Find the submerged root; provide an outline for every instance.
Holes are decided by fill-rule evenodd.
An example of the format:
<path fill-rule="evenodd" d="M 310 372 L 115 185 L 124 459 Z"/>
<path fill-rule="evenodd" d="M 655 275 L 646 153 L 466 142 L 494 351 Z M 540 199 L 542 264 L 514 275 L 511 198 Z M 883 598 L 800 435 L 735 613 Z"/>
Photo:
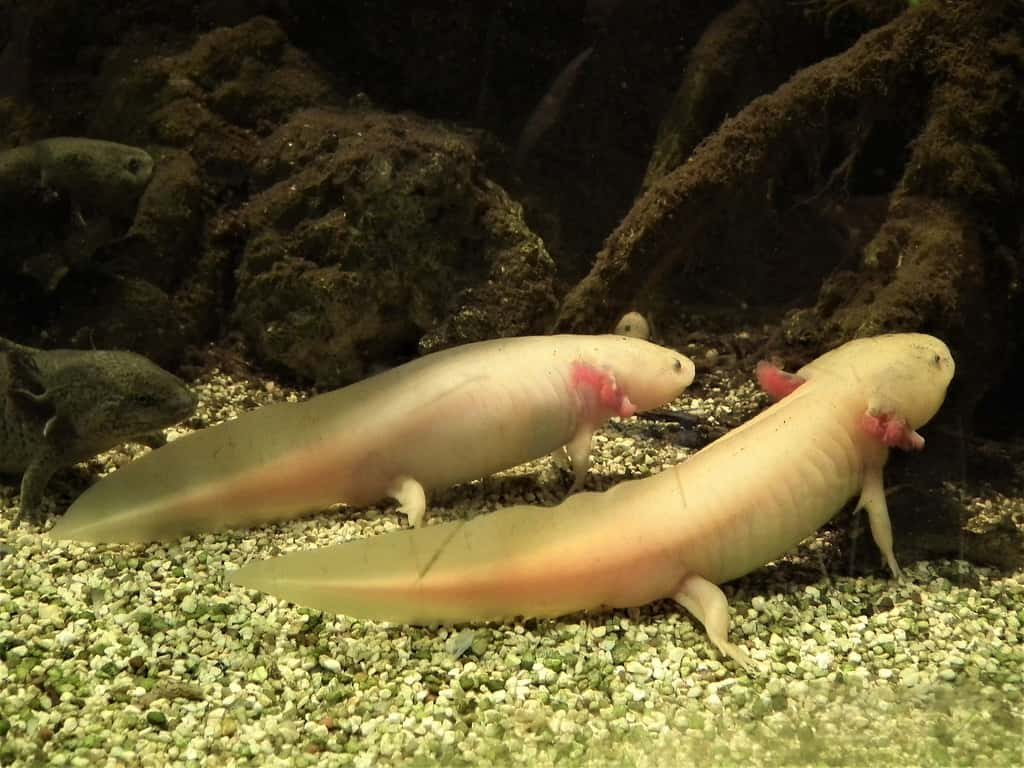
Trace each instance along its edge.
<path fill-rule="evenodd" d="M 925 327 L 940 331 L 949 325 L 949 307 L 1007 306 L 1007 276 L 1015 267 L 1008 251 L 1019 247 L 1019 224 L 1007 220 L 1005 200 L 1015 197 L 1021 162 L 1009 132 L 1024 110 L 1015 79 L 1021 76 L 1022 11 L 1011 2 L 983 4 L 923 3 L 862 37 L 845 52 L 805 67 L 775 91 L 757 98 L 704 139 L 688 158 L 665 164 L 605 244 L 589 272 L 568 294 L 555 327 L 562 331 L 602 328 L 631 306 L 695 300 L 703 290 L 753 305 L 774 299 L 791 307 L 800 294 L 771 287 L 789 278 L 814 295 L 824 280 L 820 307 L 804 312 L 804 331 L 791 330 L 788 338 L 814 346 L 832 343 L 868 328 Z M 877 302 L 878 286 L 907 298 L 902 302 Z M 846 8 L 847 2 L 814 3 L 829 16 Z M 821 233 L 839 229 L 841 243 L 835 247 Z M 853 211 L 874 210 L 873 219 L 852 221 Z M 963 280 L 934 280 L 955 268 Z M 841 298 L 829 292 L 829 282 L 842 285 Z M 999 312 L 989 312 L 986 321 L 998 326 Z M 933 301 L 910 301 L 913 295 L 934 297 Z M 959 233 L 946 241 L 934 233 Z"/>

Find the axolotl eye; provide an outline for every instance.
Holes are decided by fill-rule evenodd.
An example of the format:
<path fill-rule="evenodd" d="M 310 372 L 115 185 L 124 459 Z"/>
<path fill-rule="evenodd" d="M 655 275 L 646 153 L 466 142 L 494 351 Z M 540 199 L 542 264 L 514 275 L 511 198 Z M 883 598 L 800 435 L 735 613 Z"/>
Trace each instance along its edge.
<path fill-rule="evenodd" d="M 932 359 L 932 363 L 936 368 L 941 367 L 942 358 L 939 354 L 935 354 Z"/>
<path fill-rule="evenodd" d="M 675 359 L 673 364 L 673 368 L 675 372 L 681 372 L 683 367 L 681 362 L 679 359 Z"/>
<path fill-rule="evenodd" d="M 137 158 L 132 157 L 127 162 L 127 169 L 130 174 L 134 175 L 138 175 L 142 169 L 142 162 Z"/>

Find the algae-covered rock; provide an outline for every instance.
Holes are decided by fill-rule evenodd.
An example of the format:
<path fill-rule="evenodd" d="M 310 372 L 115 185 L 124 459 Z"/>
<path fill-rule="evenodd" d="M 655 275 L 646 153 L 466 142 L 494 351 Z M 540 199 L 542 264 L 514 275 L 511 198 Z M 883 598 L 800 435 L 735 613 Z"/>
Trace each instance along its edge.
<path fill-rule="evenodd" d="M 71 274 L 54 292 L 53 298 L 61 309 L 51 319 L 49 334 L 63 344 L 77 348 L 117 348 L 135 350 L 165 367 L 174 368 L 180 363 L 184 344 L 180 326 L 167 293 L 151 283 L 142 279 L 92 272 Z"/>
<path fill-rule="evenodd" d="M 678 89 L 660 124 L 644 181 L 645 188 L 684 163 L 699 143 L 727 117 L 738 112 L 756 97 L 774 90 L 801 68 L 842 51 L 867 30 L 887 22 L 906 9 L 906 0 L 855 0 L 839 3 L 764 3 L 759 0 L 741 0 L 712 20 L 705 28 L 689 53 Z"/>
<path fill-rule="evenodd" d="M 212 3 L 206 10 L 195 8 L 196 15 L 212 14 L 217 22 L 233 24 L 199 31 L 175 40 L 174 44 L 140 52 L 128 45 L 117 51 L 108 71 L 118 73 L 110 79 L 94 122 L 99 130 L 125 130 L 160 148 L 155 176 L 141 199 L 135 221 L 123 241 L 103 252 L 102 270 L 119 278 L 150 283 L 171 301 L 158 338 L 179 338 L 196 345 L 216 336 L 222 328 L 234 290 L 233 270 L 241 253 L 237 210 L 251 194 L 250 182 L 261 141 L 300 108 L 337 102 L 331 78 L 304 53 L 293 46 L 279 23 L 259 15 L 235 24 L 240 8 Z M 125 306 L 126 315 L 136 311 Z"/>
<path fill-rule="evenodd" d="M 556 305 L 552 285 L 554 266 L 541 241 L 526 228 L 520 207 L 483 174 L 472 137 L 421 119 L 366 110 L 343 112 L 309 110 L 298 113 L 263 143 L 253 176 L 257 191 L 241 215 L 245 233 L 233 323 L 243 331 L 258 358 L 326 386 L 341 385 L 423 350 L 490 337 L 540 331 Z"/>
<path fill-rule="evenodd" d="M 208 30 L 174 53 L 155 52 L 130 67 L 125 62 L 126 74 L 111 85 L 98 121 L 102 130 L 126 125 L 155 144 L 186 150 L 201 168 L 207 184 L 218 193 L 246 185 L 260 139 L 275 130 L 297 109 L 337 102 L 330 78 L 306 54 L 291 45 L 282 27 L 269 18 L 257 16 L 239 25 Z"/>
<path fill-rule="evenodd" d="M 202 182 L 200 169 L 189 154 L 176 150 L 168 150 L 160 153 L 160 161 L 151 181 L 140 199 L 135 219 L 123 242 L 106 254 L 102 264 L 106 272 L 144 279 L 166 291 L 174 291 L 185 277 L 191 273 L 199 252 L 204 222 L 202 207 Z"/>

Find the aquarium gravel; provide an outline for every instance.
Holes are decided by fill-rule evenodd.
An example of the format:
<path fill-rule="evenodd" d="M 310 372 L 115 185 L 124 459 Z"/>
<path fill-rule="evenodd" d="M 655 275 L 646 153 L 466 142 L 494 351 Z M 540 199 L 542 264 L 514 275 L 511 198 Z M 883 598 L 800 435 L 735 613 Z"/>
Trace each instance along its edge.
<path fill-rule="evenodd" d="M 995 766 L 1024 764 L 1024 573 L 1001 573 L 954 560 L 905 564 L 909 581 L 898 585 L 880 569 L 871 577 L 842 576 L 823 538 L 725 588 L 733 611 L 732 640 L 750 650 L 760 669 L 752 675 L 723 659 L 689 615 L 668 601 L 634 610 L 508 624 L 447 628 L 411 628 L 325 615 L 225 584 L 224 573 L 252 559 L 382 533 L 403 524 L 391 503 L 365 509 L 339 509 L 291 523 L 148 546 L 89 546 L 49 541 L 33 526 L 11 524 L 16 489 L 0 489 L 0 765 L 94 766 L 659 765 L 920 765 Z M 609 425 L 596 440 L 592 488 L 648 474 L 683 459 L 702 436 L 670 422 L 632 420 Z M 566 474 L 546 460 L 434 495 L 429 519 L 453 519 L 512 503 L 555 504 L 570 484 Z M 701 417 L 704 440 L 740 422 L 764 402 L 749 383 L 732 389 L 713 376 L 672 405 Z M 300 396 L 282 387 L 213 373 L 197 383 L 202 405 L 188 426 L 201 427 L 265 402 Z M 80 473 L 62 475 L 51 485 L 50 511 L 63 507 L 88 479 Z M 108 471 L 134 454 L 126 449 L 103 455 L 88 466 L 92 472 Z"/>

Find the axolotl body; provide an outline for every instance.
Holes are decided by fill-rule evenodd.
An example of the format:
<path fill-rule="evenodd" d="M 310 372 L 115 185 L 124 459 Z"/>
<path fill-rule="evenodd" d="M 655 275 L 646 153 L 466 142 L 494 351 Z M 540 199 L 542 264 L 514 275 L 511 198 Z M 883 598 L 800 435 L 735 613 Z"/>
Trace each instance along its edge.
<path fill-rule="evenodd" d="M 788 551 L 832 517 L 852 497 L 860 493 L 859 507 L 867 511 L 874 538 L 894 574 L 898 574 L 881 474 L 891 447 L 921 448 L 924 440 L 915 430 L 930 420 L 942 403 L 955 368 L 949 350 L 941 340 L 923 334 L 900 334 L 854 340 L 814 360 L 793 375 L 763 364 L 758 372 L 761 383 L 781 400 L 676 466 L 649 477 L 622 483 L 605 492 L 575 494 L 556 507 L 513 506 L 463 522 L 439 524 L 250 563 L 229 576 L 233 583 L 262 590 L 305 606 L 365 618 L 417 624 L 553 616 L 602 607 L 628 607 L 672 597 L 703 623 L 713 644 L 741 664 L 749 664 L 747 652 L 728 641 L 728 605 L 719 584 L 745 574 Z"/>
<path fill-rule="evenodd" d="M 609 418 L 661 406 L 676 398 L 694 379 L 693 361 L 668 348 L 624 336 L 565 335 L 509 338 L 464 345 L 425 356 L 355 384 L 296 403 L 273 404 L 188 435 L 146 455 L 100 481 L 78 499 L 50 533 L 54 538 L 90 541 L 142 541 L 292 518 L 339 503 L 366 505 L 387 497 L 396 498 L 414 526 L 422 521 L 426 507 L 426 491 L 476 479 L 566 447 L 579 485 L 587 474 L 592 433 Z"/>

